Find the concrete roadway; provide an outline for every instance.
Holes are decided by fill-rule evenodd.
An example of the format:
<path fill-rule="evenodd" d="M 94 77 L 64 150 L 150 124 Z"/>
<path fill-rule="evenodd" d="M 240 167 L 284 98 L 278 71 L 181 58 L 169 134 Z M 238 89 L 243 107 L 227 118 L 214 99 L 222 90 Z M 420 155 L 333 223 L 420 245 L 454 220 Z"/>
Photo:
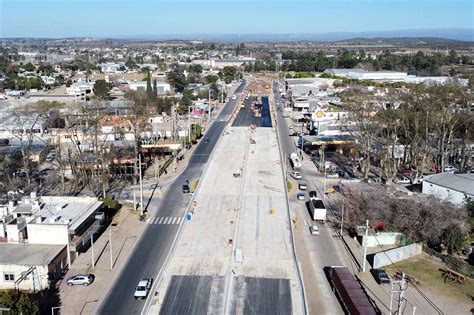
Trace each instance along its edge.
<path fill-rule="evenodd" d="M 112 287 L 98 310 L 98 314 L 140 314 L 144 305 L 144 300 L 135 300 L 133 296 L 136 286 L 141 278 L 155 278 L 165 261 L 179 228 L 179 224 L 149 224 L 146 228 L 121 273 Z M 187 167 L 168 188 L 163 197 L 163 201 L 154 213 L 154 217 L 176 217 L 183 216 L 191 199 L 191 194 L 183 195 L 180 188 L 185 181 L 199 178 L 202 173 L 212 151 L 238 103 L 238 99 L 229 101 L 221 111 L 212 125 L 207 131 L 205 136 L 209 139 L 208 144 L 200 143 L 191 157 Z M 241 93 L 246 85 L 245 81 L 240 84 L 234 93 Z"/>

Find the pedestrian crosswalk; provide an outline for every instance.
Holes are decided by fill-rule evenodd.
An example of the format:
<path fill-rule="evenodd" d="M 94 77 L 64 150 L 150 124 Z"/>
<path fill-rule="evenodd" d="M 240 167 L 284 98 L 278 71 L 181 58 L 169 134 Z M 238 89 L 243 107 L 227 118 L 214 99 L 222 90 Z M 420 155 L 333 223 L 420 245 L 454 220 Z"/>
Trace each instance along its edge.
<path fill-rule="evenodd" d="M 146 221 L 147 224 L 181 224 L 183 220 L 183 217 L 154 217 L 152 218 L 148 218 Z"/>

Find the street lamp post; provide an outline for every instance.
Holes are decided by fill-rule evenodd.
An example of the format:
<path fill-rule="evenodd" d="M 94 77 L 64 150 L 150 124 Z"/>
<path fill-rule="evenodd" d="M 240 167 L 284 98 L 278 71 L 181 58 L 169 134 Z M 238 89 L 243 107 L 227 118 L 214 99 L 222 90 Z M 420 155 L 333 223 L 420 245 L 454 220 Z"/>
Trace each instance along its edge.
<path fill-rule="evenodd" d="M 93 235 L 90 236 L 91 242 L 91 254 L 92 264 L 92 268 L 95 268 L 95 262 L 94 253 L 94 249 L 93 244 L 94 246 L 93 239 Z"/>

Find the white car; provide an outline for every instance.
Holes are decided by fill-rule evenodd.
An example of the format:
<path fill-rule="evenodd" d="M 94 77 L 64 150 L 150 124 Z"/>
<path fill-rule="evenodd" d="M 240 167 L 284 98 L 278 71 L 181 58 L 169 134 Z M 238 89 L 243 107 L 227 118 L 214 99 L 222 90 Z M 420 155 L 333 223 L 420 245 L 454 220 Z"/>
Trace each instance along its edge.
<path fill-rule="evenodd" d="M 297 199 L 300 200 L 304 200 L 305 199 L 305 195 L 304 192 L 301 192 L 297 194 Z"/>
<path fill-rule="evenodd" d="M 295 171 L 291 173 L 291 175 L 294 179 L 298 179 L 298 180 L 302 179 L 302 176 L 300 172 L 296 171 Z"/>
<path fill-rule="evenodd" d="M 238 96 L 234 95 L 232 96 L 232 100 L 234 100 L 238 98 L 236 97 Z"/>
<path fill-rule="evenodd" d="M 339 178 L 339 175 L 336 173 L 327 173 L 326 176 L 326 178 Z"/>
<path fill-rule="evenodd" d="M 393 179 L 393 182 L 397 184 L 403 184 L 401 185 L 410 184 L 410 179 L 409 179 L 405 177 L 397 177 Z"/>
<path fill-rule="evenodd" d="M 310 233 L 313 235 L 319 235 L 319 227 L 315 225 L 311 226 L 310 227 Z"/>
<path fill-rule="evenodd" d="M 147 297 L 152 285 L 153 279 L 151 278 L 147 278 L 145 279 L 141 279 L 138 284 L 135 291 L 134 296 L 135 299 L 144 299 Z"/>
<path fill-rule="evenodd" d="M 449 165 L 444 168 L 444 172 L 452 172 L 456 171 L 455 167 L 450 165 Z"/>
<path fill-rule="evenodd" d="M 92 274 L 78 274 L 78 275 L 68 278 L 67 283 L 68 286 L 79 285 L 88 286 L 94 282 L 95 276 Z"/>
<path fill-rule="evenodd" d="M 307 189 L 307 185 L 306 182 L 302 181 L 300 181 L 299 184 L 299 189 L 301 190 L 305 190 Z"/>

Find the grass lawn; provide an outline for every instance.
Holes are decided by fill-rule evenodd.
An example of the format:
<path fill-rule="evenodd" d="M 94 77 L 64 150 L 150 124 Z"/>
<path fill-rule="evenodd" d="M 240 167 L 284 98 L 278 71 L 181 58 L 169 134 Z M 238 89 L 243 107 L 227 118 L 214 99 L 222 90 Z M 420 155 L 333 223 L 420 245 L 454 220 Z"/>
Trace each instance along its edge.
<path fill-rule="evenodd" d="M 428 290 L 434 293 L 466 302 L 472 301 L 472 296 L 474 296 L 474 279 L 468 278 L 467 279 L 464 285 L 449 281 L 445 282 L 444 278 L 439 270 L 441 268 L 445 268 L 444 264 L 437 263 L 426 257 L 421 255 L 419 256 L 396 264 L 399 268 L 409 275 L 414 277 L 421 282 L 418 286 L 422 289 Z M 386 269 L 391 276 L 398 270 L 393 266 L 387 266 Z"/>

